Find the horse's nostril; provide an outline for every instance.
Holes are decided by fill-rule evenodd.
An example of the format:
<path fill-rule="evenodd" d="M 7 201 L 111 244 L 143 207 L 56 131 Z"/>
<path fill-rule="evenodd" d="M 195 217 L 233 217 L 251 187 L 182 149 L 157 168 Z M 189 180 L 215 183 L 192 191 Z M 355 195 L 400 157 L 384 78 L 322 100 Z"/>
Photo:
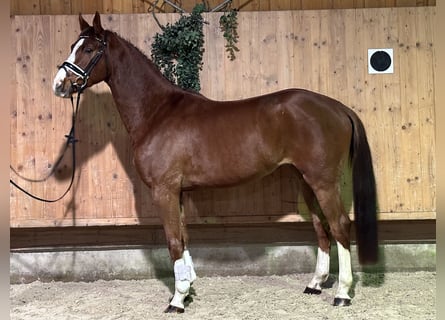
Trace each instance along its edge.
<path fill-rule="evenodd" d="M 58 96 L 63 96 L 63 82 L 57 82 L 59 83 L 55 83 L 53 89 L 54 93 Z"/>
<path fill-rule="evenodd" d="M 57 82 L 54 87 L 54 90 L 56 93 L 64 91 L 63 90 L 63 82 L 61 81 L 59 82 Z"/>

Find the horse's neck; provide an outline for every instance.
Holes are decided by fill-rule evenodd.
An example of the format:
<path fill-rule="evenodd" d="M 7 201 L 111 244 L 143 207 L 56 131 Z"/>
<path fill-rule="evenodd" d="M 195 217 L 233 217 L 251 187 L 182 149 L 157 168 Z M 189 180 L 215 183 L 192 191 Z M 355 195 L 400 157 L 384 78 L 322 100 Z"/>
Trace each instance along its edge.
<path fill-rule="evenodd" d="M 166 100 L 174 91 L 179 90 L 158 72 L 152 62 L 150 61 L 134 47 L 130 45 L 124 40 L 116 36 L 112 38 L 114 49 L 109 51 L 108 67 L 111 74 L 107 81 L 122 119 L 133 142 L 137 143 L 144 135 L 151 122 L 154 118 L 161 104 L 163 109 L 167 108 Z"/>

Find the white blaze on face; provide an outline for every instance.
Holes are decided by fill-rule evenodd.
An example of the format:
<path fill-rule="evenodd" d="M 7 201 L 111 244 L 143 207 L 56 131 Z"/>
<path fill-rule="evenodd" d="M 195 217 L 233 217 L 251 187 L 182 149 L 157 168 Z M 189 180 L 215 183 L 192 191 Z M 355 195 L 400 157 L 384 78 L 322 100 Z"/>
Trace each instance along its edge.
<path fill-rule="evenodd" d="M 53 90 L 55 94 L 60 96 L 64 96 L 65 93 L 58 90 L 58 86 L 59 88 L 63 83 L 67 75 L 67 73 L 64 68 L 60 68 L 57 73 L 54 79 L 53 84 Z M 77 51 L 84 41 L 84 39 L 80 39 L 75 45 L 70 55 L 67 59 L 66 61 L 74 64 Z"/>

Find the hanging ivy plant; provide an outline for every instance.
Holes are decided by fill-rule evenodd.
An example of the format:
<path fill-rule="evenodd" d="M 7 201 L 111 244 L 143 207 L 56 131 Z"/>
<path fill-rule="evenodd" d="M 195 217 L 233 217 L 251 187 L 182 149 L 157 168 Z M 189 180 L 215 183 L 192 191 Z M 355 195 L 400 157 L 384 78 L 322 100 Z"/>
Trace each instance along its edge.
<path fill-rule="evenodd" d="M 238 24 L 237 20 L 237 16 L 238 12 L 236 9 L 232 9 L 221 16 L 219 21 L 220 25 L 220 29 L 223 33 L 224 39 L 225 37 L 226 43 L 225 47 L 228 54 L 228 58 L 232 61 L 236 59 L 235 52 L 239 52 L 239 48 L 236 46 L 239 37 L 237 31 Z"/>
<path fill-rule="evenodd" d="M 167 24 L 163 29 L 163 34 L 156 33 L 152 46 L 151 55 L 154 62 L 167 78 L 172 82 L 187 90 L 200 91 L 199 71 L 202 70 L 203 63 L 202 58 L 204 50 L 203 46 L 204 42 L 203 25 L 204 21 L 202 15 L 205 10 L 204 4 L 197 4 L 190 15 L 182 15 L 176 23 L 172 24 Z"/>
<path fill-rule="evenodd" d="M 158 67 L 167 79 L 185 89 L 199 92 L 201 88 L 200 84 L 199 73 L 202 69 L 203 63 L 202 59 L 204 51 L 204 39 L 203 28 L 204 20 L 202 16 L 203 12 L 207 11 L 206 5 L 203 3 L 195 5 L 190 15 L 181 15 L 180 19 L 173 24 L 168 24 L 165 26 L 160 26 L 163 32 L 156 34 L 152 45 L 151 56 L 153 61 Z M 231 10 L 220 17 L 220 28 L 226 41 L 226 50 L 229 54 L 230 61 L 235 59 L 235 52 L 239 51 L 236 45 L 238 41 L 237 24 L 237 10 Z"/>

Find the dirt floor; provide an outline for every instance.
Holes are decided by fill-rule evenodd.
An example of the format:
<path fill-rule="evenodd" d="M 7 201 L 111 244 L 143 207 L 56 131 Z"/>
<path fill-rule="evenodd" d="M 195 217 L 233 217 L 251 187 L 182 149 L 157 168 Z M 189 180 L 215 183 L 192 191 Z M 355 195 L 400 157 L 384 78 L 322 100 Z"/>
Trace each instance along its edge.
<path fill-rule="evenodd" d="M 436 318 L 436 272 L 416 272 L 414 273 L 399 273 L 377 274 L 354 273 L 353 304 L 348 307 L 332 307 L 332 303 L 337 285 L 335 276 L 331 276 L 328 286 L 320 296 L 312 296 L 301 293 L 312 276 L 308 274 L 281 276 L 254 277 L 250 276 L 198 278 L 193 285 L 192 300 L 187 307 L 184 314 L 164 314 L 163 310 L 167 306 L 173 284 L 173 279 L 158 280 L 112 281 L 99 281 L 87 283 L 75 282 L 66 283 L 60 282 L 45 283 L 37 282 L 10 286 L 10 319 L 58 319 L 108 319 L 222 319 L 226 320 L 237 319 L 351 319 L 359 320 L 386 319 L 412 319 L 419 320 Z"/>

